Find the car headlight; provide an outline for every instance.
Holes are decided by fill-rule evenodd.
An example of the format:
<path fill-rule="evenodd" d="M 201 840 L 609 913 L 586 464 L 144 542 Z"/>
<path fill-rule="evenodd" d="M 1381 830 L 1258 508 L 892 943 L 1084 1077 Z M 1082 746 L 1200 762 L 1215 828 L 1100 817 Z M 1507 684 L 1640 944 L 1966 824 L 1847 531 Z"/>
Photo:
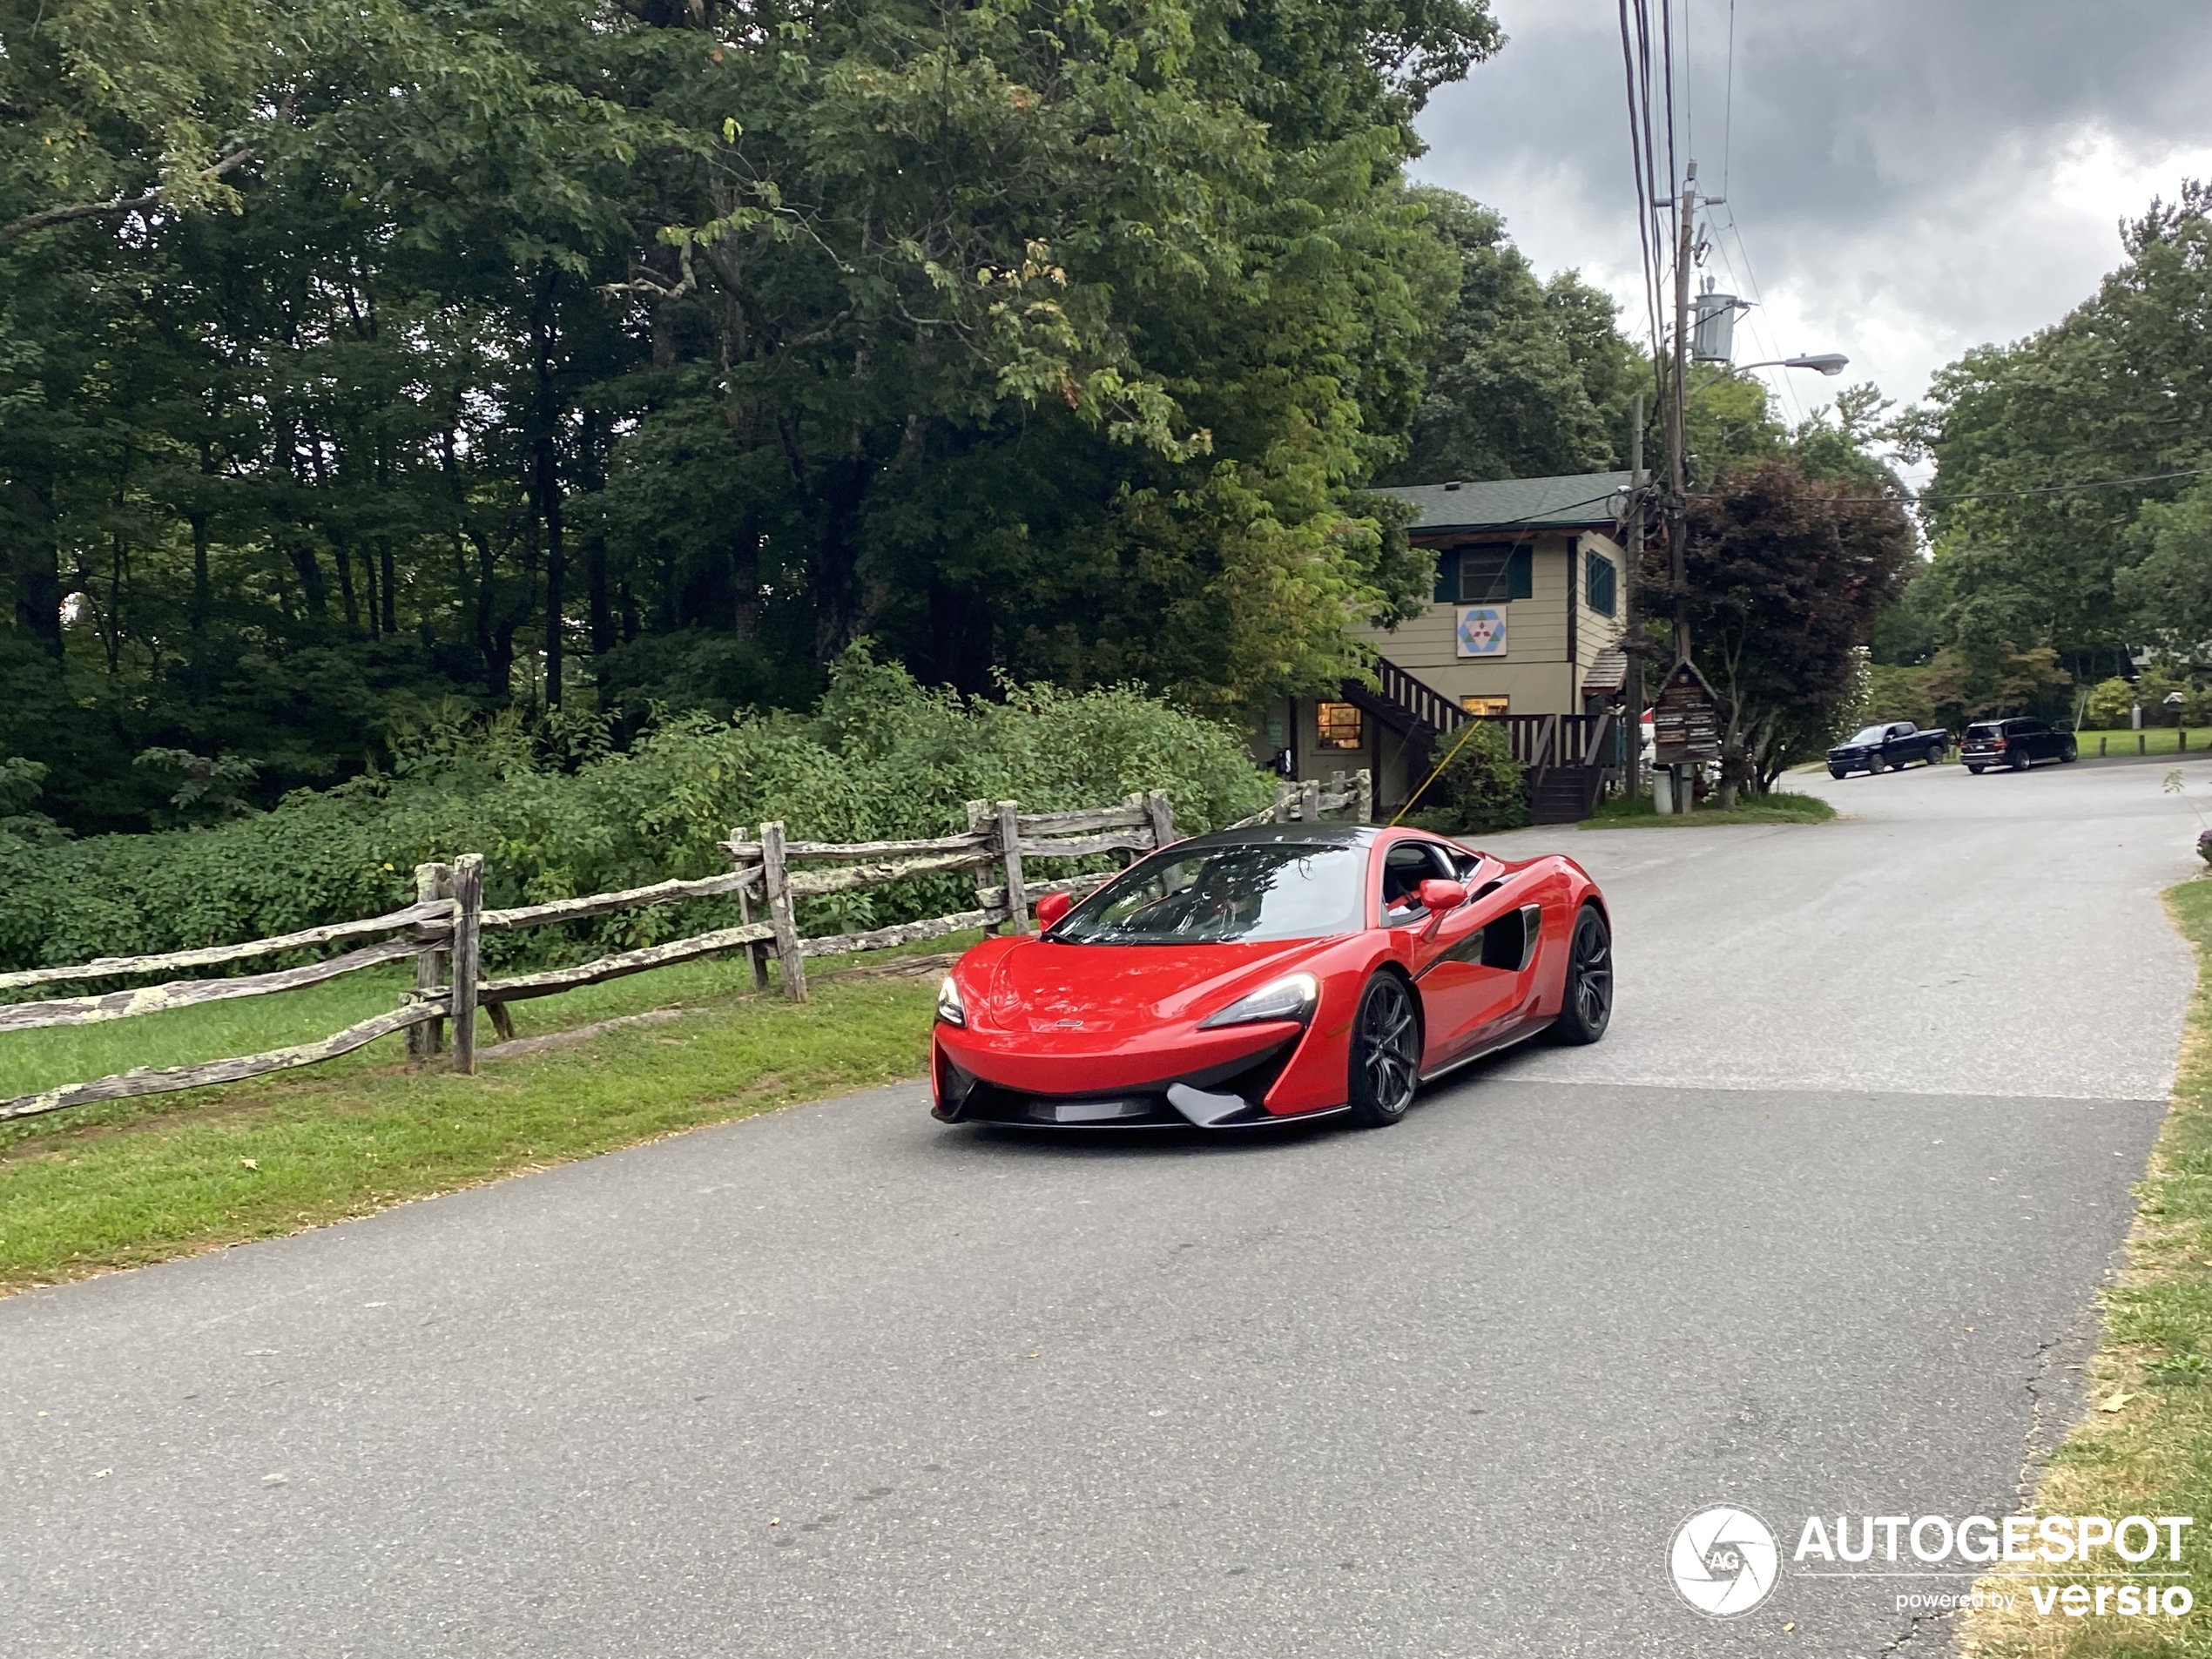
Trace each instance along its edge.
<path fill-rule="evenodd" d="M 1311 1016 L 1318 998 L 1319 984 L 1316 975 L 1303 972 L 1291 974 L 1264 986 L 1202 1022 L 1199 1029 L 1246 1023 L 1305 1020 Z"/>
<path fill-rule="evenodd" d="M 967 1022 L 964 1002 L 954 977 L 948 974 L 941 981 L 934 1015 L 939 1021 L 953 1026 L 965 1028 Z"/>

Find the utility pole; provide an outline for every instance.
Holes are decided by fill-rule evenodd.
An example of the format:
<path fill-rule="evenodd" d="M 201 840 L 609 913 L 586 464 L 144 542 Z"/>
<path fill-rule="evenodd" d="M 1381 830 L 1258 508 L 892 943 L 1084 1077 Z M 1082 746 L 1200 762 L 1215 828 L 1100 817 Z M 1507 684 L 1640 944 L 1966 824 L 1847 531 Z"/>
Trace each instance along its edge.
<path fill-rule="evenodd" d="M 1643 451 L 1645 401 L 1641 391 L 1632 400 L 1629 447 L 1631 470 L 1628 558 L 1624 581 L 1622 644 L 1627 648 L 1624 685 L 1624 717 L 1629 727 L 1625 738 L 1629 797 L 1640 798 L 1642 790 L 1642 725 L 1643 674 L 1642 658 L 1635 648 L 1641 642 L 1636 586 L 1644 550 Z"/>
<path fill-rule="evenodd" d="M 1689 594 L 1686 570 L 1686 473 L 1684 458 L 1688 368 L 1691 355 L 1688 326 L 1690 271 L 1693 260 L 1696 165 L 1693 159 L 1688 163 L 1684 185 L 1677 206 L 1671 378 L 1666 431 L 1669 487 L 1666 505 L 1666 533 L 1669 550 L 1675 660 L 1677 666 L 1689 660 Z M 1674 769 L 1672 806 L 1676 813 L 1689 813 L 1694 801 L 1694 765 L 1678 765 Z"/>
<path fill-rule="evenodd" d="M 1688 319 L 1693 248 L 1696 167 L 1694 160 L 1688 163 L 1686 180 L 1678 205 L 1671 379 L 1667 433 L 1669 484 L 1667 529 L 1674 623 L 1674 648 L 1676 662 L 1688 660 L 1690 651 L 1685 560 L 1686 509 L 1685 434 L 1688 368 L 1690 358 Z"/>

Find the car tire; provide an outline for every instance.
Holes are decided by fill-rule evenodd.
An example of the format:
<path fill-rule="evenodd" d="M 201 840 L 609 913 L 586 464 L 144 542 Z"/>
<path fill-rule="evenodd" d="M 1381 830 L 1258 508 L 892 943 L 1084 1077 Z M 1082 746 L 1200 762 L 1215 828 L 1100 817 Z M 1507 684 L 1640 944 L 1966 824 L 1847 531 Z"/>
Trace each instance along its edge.
<path fill-rule="evenodd" d="M 1832 779 L 1842 780 L 1849 775 L 1848 768 L 1838 768 L 1831 766 L 1829 769 Z"/>
<path fill-rule="evenodd" d="M 2073 740 L 2069 739 L 2065 745 L 2060 752 L 2060 759 L 2062 763 L 2070 764 L 2078 759 L 2078 745 Z"/>
<path fill-rule="evenodd" d="M 1931 767 L 1940 765 L 1945 758 L 1946 751 L 1942 745 L 1931 746 L 1925 752 L 1925 760 L 1926 765 Z"/>
<path fill-rule="evenodd" d="M 2023 772 L 2028 770 L 2032 763 L 2030 757 L 2024 749 L 2014 751 L 2008 758 L 2008 764 L 2011 769 L 2016 772 Z"/>
<path fill-rule="evenodd" d="M 1985 765 L 1978 764 L 1967 763 L 1966 769 L 1971 774 L 1978 776 L 1982 774 L 1986 769 Z"/>
<path fill-rule="evenodd" d="M 1878 775 L 1888 769 L 1884 756 L 1878 754 L 1869 757 L 1867 770 L 1870 775 Z"/>
<path fill-rule="evenodd" d="M 1386 1127 L 1399 1121 L 1412 1103 L 1419 1083 L 1421 1043 L 1420 1022 L 1410 988 L 1399 975 L 1387 971 L 1376 973 L 1363 989 L 1353 1024 L 1348 1082 L 1348 1103 L 1352 1122 L 1363 1127 Z"/>
<path fill-rule="evenodd" d="M 1601 1040 L 1610 1022 L 1614 983 L 1609 928 L 1596 905 L 1585 904 L 1578 914 L 1570 939 L 1561 1011 L 1548 1033 L 1554 1042 L 1567 1045 L 1586 1045 Z"/>

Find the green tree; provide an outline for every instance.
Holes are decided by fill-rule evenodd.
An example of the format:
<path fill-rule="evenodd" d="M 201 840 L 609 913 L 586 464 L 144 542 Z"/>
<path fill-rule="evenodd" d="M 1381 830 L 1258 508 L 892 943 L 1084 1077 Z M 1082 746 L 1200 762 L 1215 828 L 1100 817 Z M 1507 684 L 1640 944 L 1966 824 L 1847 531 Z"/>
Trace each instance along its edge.
<path fill-rule="evenodd" d="M 1426 344 L 1422 390 L 1406 455 L 1389 470 L 1393 482 L 1534 476 L 1606 469 L 1624 460 L 1628 399 L 1646 380 L 1633 349 L 1617 331 L 1614 302 L 1568 271 L 1544 285 L 1507 238 L 1500 216 L 1451 191 L 1426 186 L 1407 192 L 1453 258 L 1458 288 Z"/>

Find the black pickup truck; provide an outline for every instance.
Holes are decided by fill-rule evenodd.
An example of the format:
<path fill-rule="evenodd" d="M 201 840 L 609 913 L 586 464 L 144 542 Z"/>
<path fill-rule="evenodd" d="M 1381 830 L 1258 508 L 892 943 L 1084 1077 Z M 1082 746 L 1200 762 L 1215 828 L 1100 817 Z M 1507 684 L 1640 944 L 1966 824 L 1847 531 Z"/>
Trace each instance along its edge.
<path fill-rule="evenodd" d="M 1826 752 L 1826 762 L 1832 777 L 1841 779 L 1859 769 L 1875 774 L 1914 761 L 1932 765 L 1941 761 L 1949 745 L 1949 733 L 1943 730 L 1921 730 L 1910 721 L 1868 725 Z"/>

